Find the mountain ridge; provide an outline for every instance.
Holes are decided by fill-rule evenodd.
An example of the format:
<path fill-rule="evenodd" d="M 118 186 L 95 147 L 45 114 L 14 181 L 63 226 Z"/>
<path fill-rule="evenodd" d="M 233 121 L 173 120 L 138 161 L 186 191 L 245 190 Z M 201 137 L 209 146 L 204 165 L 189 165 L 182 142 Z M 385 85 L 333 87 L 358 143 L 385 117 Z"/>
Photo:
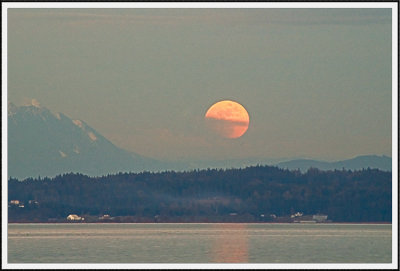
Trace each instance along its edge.
<path fill-rule="evenodd" d="M 161 161 L 119 148 L 84 121 L 77 119 L 72 119 L 61 113 L 54 113 L 42 106 L 34 99 L 30 105 L 22 106 L 17 106 L 8 101 L 8 176 L 21 179 L 42 176 L 53 177 L 60 174 L 74 172 L 94 176 L 106 175 L 120 172 L 163 171 L 170 170 L 183 171 L 212 168 L 241 168 L 258 164 L 276 166 L 284 169 L 305 171 L 312 167 L 324 170 L 342 169 L 343 168 L 353 170 L 365 168 L 377 168 L 382 170 L 391 171 L 391 158 L 386 156 L 368 155 L 359 156 L 349 159 L 331 162 L 307 159 L 286 159 L 289 161 L 279 161 L 283 159 L 265 159 L 259 158 L 249 159 L 228 159 L 216 161 L 203 160 L 176 162 Z"/>
<path fill-rule="evenodd" d="M 380 156 L 376 155 L 361 155 L 353 158 L 342 160 L 330 162 L 310 159 L 298 159 L 277 163 L 276 166 L 287 169 L 294 170 L 299 169 L 304 172 L 310 168 L 317 168 L 322 170 L 347 169 L 353 170 L 357 170 L 365 168 L 377 168 L 381 170 L 388 171 L 392 171 L 392 159 L 389 157 L 384 155 Z"/>

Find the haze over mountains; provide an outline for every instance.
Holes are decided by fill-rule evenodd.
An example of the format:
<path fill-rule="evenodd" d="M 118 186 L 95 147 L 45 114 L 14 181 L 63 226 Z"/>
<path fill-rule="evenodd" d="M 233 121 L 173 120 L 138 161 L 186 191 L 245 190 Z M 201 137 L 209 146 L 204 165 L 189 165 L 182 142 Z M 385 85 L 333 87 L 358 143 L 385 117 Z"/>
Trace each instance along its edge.
<path fill-rule="evenodd" d="M 64 173 L 77 172 L 92 176 L 98 176 L 122 172 L 161 171 L 166 170 L 185 170 L 207 168 L 224 168 L 243 167 L 258 164 L 276 165 L 283 168 L 306 170 L 311 167 L 319 168 L 324 170 L 333 169 L 360 169 L 368 167 L 391 171 L 391 158 L 384 156 L 363 156 L 347 160 L 335 162 L 326 162 L 310 160 L 299 160 L 285 161 L 274 159 L 242 159 L 218 161 L 166 162 L 153 159 L 121 149 L 116 146 L 82 120 L 73 120 L 61 113 L 54 114 L 46 108 L 41 106 L 34 100 L 31 105 L 18 107 L 9 102 L 8 107 L 8 176 L 23 179 L 29 177 L 47 176 L 51 177 Z"/>

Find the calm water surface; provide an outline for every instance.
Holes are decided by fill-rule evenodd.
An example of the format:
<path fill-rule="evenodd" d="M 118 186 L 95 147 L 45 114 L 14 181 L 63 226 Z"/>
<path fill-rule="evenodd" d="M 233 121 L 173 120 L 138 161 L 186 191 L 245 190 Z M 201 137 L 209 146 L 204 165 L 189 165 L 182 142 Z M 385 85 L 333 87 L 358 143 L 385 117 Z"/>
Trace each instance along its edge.
<path fill-rule="evenodd" d="M 239 263 L 390 263 L 392 259 L 392 242 L 391 225 L 341 224 L 215 224 L 8 224 L 8 263 L 15 263 Z"/>

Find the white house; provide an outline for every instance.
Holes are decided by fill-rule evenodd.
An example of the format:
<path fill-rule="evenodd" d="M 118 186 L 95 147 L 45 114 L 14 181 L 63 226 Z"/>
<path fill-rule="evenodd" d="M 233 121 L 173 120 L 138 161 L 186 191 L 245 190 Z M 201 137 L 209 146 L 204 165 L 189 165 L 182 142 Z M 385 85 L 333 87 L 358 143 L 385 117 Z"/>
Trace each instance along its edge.
<path fill-rule="evenodd" d="M 74 214 L 70 214 L 67 218 L 67 220 L 76 221 L 84 220 L 84 218 L 77 216 L 79 215 Z"/>

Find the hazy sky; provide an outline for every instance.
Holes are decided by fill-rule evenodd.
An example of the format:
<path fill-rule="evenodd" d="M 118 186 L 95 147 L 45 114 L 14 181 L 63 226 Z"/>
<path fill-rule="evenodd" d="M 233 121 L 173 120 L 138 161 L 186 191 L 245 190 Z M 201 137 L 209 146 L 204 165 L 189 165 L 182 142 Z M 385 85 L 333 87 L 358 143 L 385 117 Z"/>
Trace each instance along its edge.
<path fill-rule="evenodd" d="M 259 157 L 271 158 L 290 157 L 305 157 L 331 160 L 348 158 L 366 154 L 391 155 L 392 94 L 391 45 L 391 9 L 8 9 L 8 100 L 20 106 L 34 98 L 54 112 L 61 112 L 74 119 L 83 120 L 118 146 L 137 153 L 159 159 L 217 159 Z M 204 114 L 212 104 L 223 99 L 230 99 L 240 103 L 249 111 L 250 123 L 247 133 L 238 139 L 224 139 L 213 134 L 204 126 Z"/>

